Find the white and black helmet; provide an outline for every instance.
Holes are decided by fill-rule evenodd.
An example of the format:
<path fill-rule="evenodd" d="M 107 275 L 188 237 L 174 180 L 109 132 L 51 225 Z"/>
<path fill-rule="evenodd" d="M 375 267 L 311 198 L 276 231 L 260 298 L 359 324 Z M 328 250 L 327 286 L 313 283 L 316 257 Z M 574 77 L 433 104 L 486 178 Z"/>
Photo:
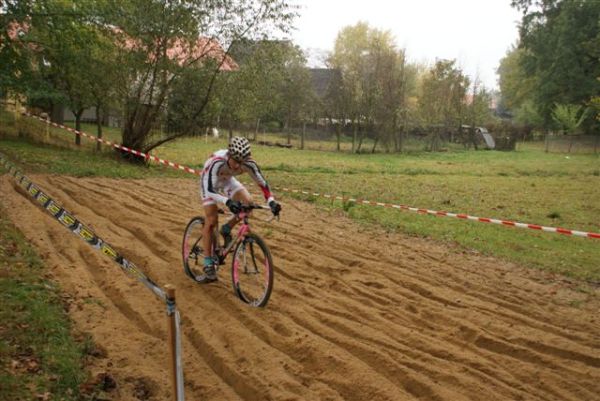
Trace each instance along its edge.
<path fill-rule="evenodd" d="M 230 142 L 228 148 L 230 156 L 237 161 L 242 161 L 248 159 L 251 155 L 249 142 L 246 138 L 242 137 L 233 137 Z"/>

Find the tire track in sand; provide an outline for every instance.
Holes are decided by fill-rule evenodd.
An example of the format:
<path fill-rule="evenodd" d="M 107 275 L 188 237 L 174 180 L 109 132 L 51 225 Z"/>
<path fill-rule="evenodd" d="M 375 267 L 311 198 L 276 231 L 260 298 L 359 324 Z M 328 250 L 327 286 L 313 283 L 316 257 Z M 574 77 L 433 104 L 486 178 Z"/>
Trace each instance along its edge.
<path fill-rule="evenodd" d="M 454 400 L 592 400 L 600 391 L 598 294 L 576 308 L 570 305 L 582 295 L 558 286 L 541 273 L 487 258 L 461 254 L 429 241 L 391 234 L 375 227 L 359 226 L 341 215 L 318 210 L 315 206 L 285 198 L 282 222 L 267 225 L 257 217 L 254 226 L 271 247 L 276 269 L 275 287 L 270 304 L 264 311 L 247 308 L 232 296 L 227 265 L 219 283 L 202 288 L 186 278 L 179 267 L 181 234 L 189 218 L 200 213 L 200 204 L 186 201 L 198 198 L 196 180 L 121 180 L 36 176 L 33 180 L 120 250 L 160 284 L 172 283 L 178 288 L 178 303 L 182 313 L 187 391 L 196 399 L 221 400 L 400 400 L 423 399 Z M 28 222 L 24 216 L 42 215 L 2 177 L 0 201 L 49 263 L 56 278 L 78 298 L 90 293 L 109 301 L 112 317 L 83 302 L 83 311 L 73 311 L 75 322 L 93 333 L 95 340 L 108 350 L 117 381 L 124 382 L 134 371 L 158 384 L 168 394 L 167 366 L 155 360 L 160 353 L 164 311 L 135 285 L 105 265 L 100 256 L 91 257 L 74 236 L 58 234 L 62 228 L 50 218 Z M 54 255 L 51 242 L 60 242 L 65 255 Z M 134 400 L 124 384 L 119 400 Z M 149 341 L 153 348 L 142 352 L 136 341 Z M 95 210 L 99 199 L 104 209 Z"/>

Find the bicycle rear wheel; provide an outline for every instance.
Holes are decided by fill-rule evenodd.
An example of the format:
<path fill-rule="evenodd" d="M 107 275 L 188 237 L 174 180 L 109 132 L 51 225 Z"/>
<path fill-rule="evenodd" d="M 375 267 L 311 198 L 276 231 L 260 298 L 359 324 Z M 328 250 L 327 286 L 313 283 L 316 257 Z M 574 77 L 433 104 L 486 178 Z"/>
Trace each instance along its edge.
<path fill-rule="evenodd" d="M 237 245 L 233 254 L 232 269 L 232 278 L 234 291 L 241 300 L 253 306 L 260 307 L 264 307 L 267 303 L 271 294 L 273 286 L 273 267 L 272 258 L 269 250 L 265 243 L 260 237 L 253 233 L 249 233 L 244 240 Z"/>
<path fill-rule="evenodd" d="M 203 266 L 205 253 L 202 247 L 203 231 L 205 221 L 203 217 L 198 216 L 191 219 L 186 228 L 184 234 L 182 246 L 182 255 L 184 271 L 189 277 L 195 280 L 197 276 L 203 274 Z M 213 244 L 215 244 L 215 238 L 213 238 Z"/>

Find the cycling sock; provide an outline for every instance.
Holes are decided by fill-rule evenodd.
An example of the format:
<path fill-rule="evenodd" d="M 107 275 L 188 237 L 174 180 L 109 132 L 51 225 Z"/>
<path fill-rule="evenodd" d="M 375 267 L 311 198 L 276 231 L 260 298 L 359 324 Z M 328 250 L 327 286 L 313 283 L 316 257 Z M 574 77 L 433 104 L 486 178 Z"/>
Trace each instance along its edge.
<path fill-rule="evenodd" d="M 212 266 L 214 264 L 214 260 L 213 257 L 209 256 L 205 256 L 204 259 L 204 266 Z"/>

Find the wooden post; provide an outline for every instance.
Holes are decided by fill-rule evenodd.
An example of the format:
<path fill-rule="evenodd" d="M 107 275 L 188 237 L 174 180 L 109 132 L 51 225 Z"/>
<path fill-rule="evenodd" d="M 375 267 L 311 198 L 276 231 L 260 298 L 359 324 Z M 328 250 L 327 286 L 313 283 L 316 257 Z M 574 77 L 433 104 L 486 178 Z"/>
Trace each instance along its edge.
<path fill-rule="evenodd" d="M 45 122 L 46 122 L 45 127 L 45 139 L 47 143 L 50 143 L 50 118 L 48 117 L 46 117 Z"/>
<path fill-rule="evenodd" d="M 166 292 L 167 310 L 167 321 L 169 329 L 169 335 L 168 337 L 171 361 L 170 360 L 170 365 L 173 393 L 172 401 L 178 401 L 177 368 L 176 339 L 176 328 L 175 307 L 176 303 L 175 288 L 170 285 L 166 285 L 165 288 Z"/>
<path fill-rule="evenodd" d="M 306 123 L 304 120 L 303 125 L 302 131 L 301 144 L 301 149 L 304 150 L 305 143 L 306 127 Z"/>

